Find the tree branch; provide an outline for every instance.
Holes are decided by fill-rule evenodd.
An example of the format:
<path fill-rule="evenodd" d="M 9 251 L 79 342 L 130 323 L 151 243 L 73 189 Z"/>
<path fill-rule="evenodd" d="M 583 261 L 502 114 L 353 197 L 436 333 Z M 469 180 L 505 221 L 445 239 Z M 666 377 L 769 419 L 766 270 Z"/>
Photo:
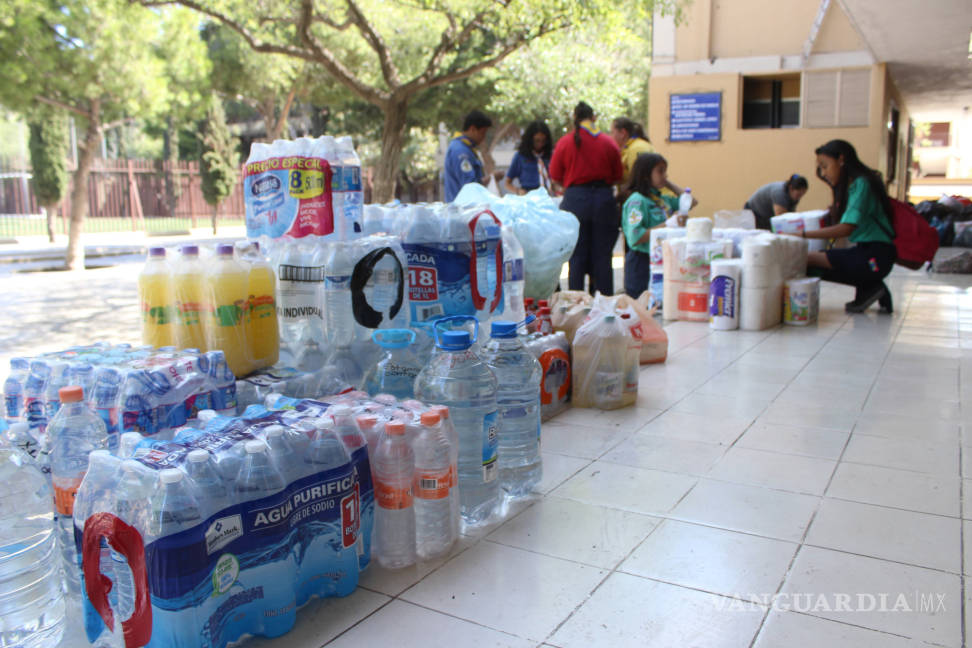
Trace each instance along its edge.
<path fill-rule="evenodd" d="M 292 85 L 285 102 L 282 108 L 277 121 L 273 129 L 273 137 L 268 139 L 276 139 L 280 134 L 288 118 L 290 109 L 296 94 L 298 86 L 298 79 L 295 79 Z"/>
<path fill-rule="evenodd" d="M 349 18 L 357 27 L 368 44 L 377 54 L 384 80 L 393 91 L 400 85 L 397 69 L 392 61 L 390 53 L 383 39 L 375 30 L 354 0 L 346 0 Z"/>
<path fill-rule="evenodd" d="M 467 23 L 457 35 L 455 17 L 450 13 L 446 15 L 449 22 L 449 28 L 443 32 L 442 38 L 430 57 L 422 73 L 403 87 L 408 94 L 414 92 L 422 88 L 433 76 L 438 70 L 446 53 L 451 49 L 467 40 L 475 28 L 479 26 L 488 11 L 484 9 L 478 13 Z"/>
<path fill-rule="evenodd" d="M 42 103 L 70 112 L 78 115 L 87 119 L 91 119 L 91 113 L 71 105 L 39 95 L 34 97 L 34 99 Z"/>

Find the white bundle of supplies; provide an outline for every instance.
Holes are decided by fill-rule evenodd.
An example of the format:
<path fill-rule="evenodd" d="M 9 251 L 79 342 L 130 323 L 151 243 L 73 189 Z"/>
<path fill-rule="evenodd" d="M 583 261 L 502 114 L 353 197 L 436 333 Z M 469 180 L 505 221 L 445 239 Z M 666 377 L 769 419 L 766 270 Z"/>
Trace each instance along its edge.
<path fill-rule="evenodd" d="M 669 239 L 663 242 L 664 280 L 663 314 L 665 319 L 676 319 L 694 321 L 708 321 L 708 299 L 710 279 L 710 264 L 715 259 L 731 258 L 732 252 L 732 240 L 711 240 L 712 221 L 706 218 L 689 219 L 685 238 Z"/>
<path fill-rule="evenodd" d="M 812 231 L 821 229 L 827 214 L 827 210 L 814 210 L 802 212 L 792 212 L 775 216 L 770 219 L 771 226 L 773 233 L 799 235 L 806 231 Z M 809 239 L 809 251 L 823 251 L 826 246 L 826 239 Z"/>
<path fill-rule="evenodd" d="M 742 259 L 718 259 L 711 262 L 711 281 L 709 295 L 709 319 L 710 327 L 715 330 L 733 330 L 739 327 L 739 306 L 742 265 Z"/>
<path fill-rule="evenodd" d="M 763 230 L 734 228 L 715 228 L 712 232 L 712 238 L 717 240 L 724 239 L 732 240 L 733 246 L 733 257 L 737 258 L 741 257 L 741 248 L 742 242 L 749 238 L 766 233 Z"/>
<path fill-rule="evenodd" d="M 686 232 L 685 228 L 666 227 L 662 228 L 652 229 L 650 233 L 650 272 L 651 276 L 649 286 L 653 299 L 652 306 L 659 307 L 663 305 L 664 275 L 663 242 L 668 239 L 681 238 L 685 237 Z"/>
<path fill-rule="evenodd" d="M 782 316 L 783 261 L 784 245 L 780 237 L 767 234 L 745 240 L 742 246 L 742 286 L 740 292 L 740 328 L 744 330 L 762 330 L 779 324 Z"/>
<path fill-rule="evenodd" d="M 783 297 L 783 322 L 788 325 L 807 325 L 813 323 L 817 320 L 819 310 L 820 280 L 817 276 L 812 278 L 802 277 L 785 281 Z"/>
<path fill-rule="evenodd" d="M 717 210 L 713 216 L 714 223 L 716 228 L 729 229 L 745 229 L 750 230 L 755 229 L 755 215 L 751 210 L 746 209 L 742 210 Z"/>

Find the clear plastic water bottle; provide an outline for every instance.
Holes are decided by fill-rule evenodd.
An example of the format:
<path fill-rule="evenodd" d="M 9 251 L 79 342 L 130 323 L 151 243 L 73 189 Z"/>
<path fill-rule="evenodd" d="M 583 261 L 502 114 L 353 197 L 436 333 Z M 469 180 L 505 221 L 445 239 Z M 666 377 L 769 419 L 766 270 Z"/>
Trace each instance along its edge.
<path fill-rule="evenodd" d="M 501 229 L 503 262 L 503 319 L 518 322 L 526 318 L 524 303 L 525 282 L 524 265 L 524 251 L 511 226 L 505 225 Z"/>
<path fill-rule="evenodd" d="M 10 363 L 10 372 L 4 384 L 4 395 L 6 411 L 6 419 L 8 423 L 13 423 L 26 420 L 24 408 L 24 385 L 28 376 L 30 365 L 29 359 L 23 358 L 11 358 Z"/>
<path fill-rule="evenodd" d="M 0 498 L 0 647 L 45 648 L 58 645 L 64 632 L 65 610 L 55 540 L 52 499 L 47 479 L 25 454 L 14 448 L 0 446 L 0 483 L 4 484 Z"/>
<path fill-rule="evenodd" d="M 358 238 L 362 232 L 363 210 L 363 198 L 360 161 L 349 136 L 335 138 L 332 156 L 328 158 L 333 170 L 332 182 L 335 230 L 338 240 L 344 241 Z"/>
<path fill-rule="evenodd" d="M 226 362 L 223 352 L 218 349 L 205 354 L 209 364 L 209 375 L 214 387 L 212 394 L 213 408 L 218 414 L 225 416 L 235 416 L 237 407 L 236 390 L 236 379 Z"/>
<path fill-rule="evenodd" d="M 185 478 L 185 473 L 179 469 L 165 469 L 158 472 L 158 485 L 150 499 L 150 512 L 151 518 L 149 523 L 150 535 L 153 540 L 177 533 L 190 528 L 202 520 L 198 501 L 191 485 Z"/>
<path fill-rule="evenodd" d="M 350 244 L 338 240 L 327 244 L 327 254 L 325 264 L 324 297 L 324 310 L 325 328 L 328 342 L 335 347 L 350 347 L 354 335 L 355 324 L 351 301 L 350 281 L 354 266 L 350 253 Z"/>
<path fill-rule="evenodd" d="M 68 375 L 69 365 L 64 362 L 55 361 L 50 364 L 50 377 L 46 385 L 44 395 L 44 406 L 46 421 L 50 421 L 56 413 L 60 406 L 58 392 L 63 387 L 68 386 Z"/>
<path fill-rule="evenodd" d="M 115 490 L 115 514 L 128 524 L 138 529 L 148 529 L 149 504 L 151 477 L 145 467 L 138 461 L 127 459 L 121 463 L 121 474 Z M 110 553 L 113 580 L 115 584 L 117 621 L 123 621 L 132 615 L 135 604 L 135 589 L 133 577 L 126 558 L 113 549 Z"/>
<path fill-rule="evenodd" d="M 274 464 L 268 453 L 269 448 L 264 441 L 255 439 L 246 442 L 244 447 L 246 454 L 240 467 L 236 482 L 236 490 L 240 501 L 247 501 L 271 495 L 279 492 L 285 488 L 286 484 L 283 476 Z"/>
<path fill-rule="evenodd" d="M 122 376 L 118 370 L 110 367 L 101 367 L 97 372 L 94 390 L 89 399 L 91 406 L 104 423 L 108 436 L 108 449 L 113 452 L 117 451 L 118 439 L 121 428 L 119 401 L 121 388 Z"/>
<path fill-rule="evenodd" d="M 350 461 L 349 453 L 336 432 L 334 421 L 329 418 L 320 418 L 312 420 L 315 428 L 314 435 L 305 455 L 304 461 L 310 468 L 312 472 L 322 472 L 345 464 Z"/>
<path fill-rule="evenodd" d="M 692 206 L 693 199 L 690 188 L 686 187 L 683 192 L 679 197 L 679 212 L 683 214 L 688 214 Z"/>
<path fill-rule="evenodd" d="M 517 497 L 529 494 L 541 479 L 542 471 L 539 443 L 540 429 L 540 385 L 542 372 L 538 362 L 531 352 L 527 350 L 517 333 L 517 323 L 496 321 L 492 323 L 491 338 L 484 350 L 484 360 L 493 372 L 498 382 L 497 398 L 500 412 L 499 433 L 499 469 L 501 486 L 510 496 Z"/>
<path fill-rule="evenodd" d="M 2 436 L 5 445 L 18 449 L 27 455 L 32 458 L 36 456 L 37 448 L 37 443 L 33 436 L 29 433 L 29 425 L 25 422 L 17 422 L 9 425 L 7 429 L 3 431 Z"/>
<path fill-rule="evenodd" d="M 30 363 L 29 371 L 24 386 L 23 395 L 25 416 L 32 434 L 40 441 L 44 439 L 47 424 L 46 411 L 46 399 L 45 390 L 50 377 L 51 368 L 46 361 L 33 359 Z"/>
<path fill-rule="evenodd" d="M 266 428 L 265 433 L 265 441 L 268 447 L 269 454 L 277 469 L 288 484 L 300 478 L 301 462 L 297 453 L 286 434 L 287 428 L 281 425 L 273 425 Z"/>
<path fill-rule="evenodd" d="M 373 462 L 373 470 L 375 477 L 375 553 L 379 564 L 389 569 L 398 569 L 413 564 L 416 559 L 416 524 L 412 488 L 415 465 L 415 456 L 405 437 L 405 424 L 400 421 L 389 421 L 385 427 L 385 434 L 378 445 Z"/>
<path fill-rule="evenodd" d="M 473 343 L 467 331 L 448 331 L 439 335 L 437 341 L 438 351 L 416 379 L 416 397 L 427 403 L 446 405 L 459 437 L 458 473 L 461 515 L 467 525 L 483 524 L 495 511 L 500 501 L 497 468 L 498 426 L 497 381 L 492 372 L 471 349 Z"/>
<path fill-rule="evenodd" d="M 450 417 L 449 407 L 442 405 L 434 405 L 429 409 L 439 414 L 442 428 L 450 442 L 450 492 L 449 496 L 451 513 L 450 517 L 453 525 L 453 537 L 458 539 L 460 532 L 461 509 L 460 504 L 460 492 L 458 478 L 459 437 Z"/>
<path fill-rule="evenodd" d="M 452 514 L 450 499 L 451 483 L 451 461 L 452 449 L 450 440 L 437 412 L 427 411 L 420 416 L 421 426 L 412 443 L 415 457 L 415 467 L 413 485 L 417 555 L 424 560 L 440 557 L 448 551 L 454 542 Z"/>
<path fill-rule="evenodd" d="M 189 452 L 186 456 L 185 470 L 195 489 L 200 509 L 201 516 L 206 517 L 218 512 L 231 503 L 229 489 L 219 473 L 209 452 L 204 449 L 197 448 Z"/>
<path fill-rule="evenodd" d="M 389 394 L 400 399 L 409 399 L 414 397 L 414 387 L 415 379 L 424 365 L 409 348 L 415 338 L 414 331 L 403 329 L 374 330 L 371 337 L 377 345 L 383 349 L 384 353 L 380 360 L 368 370 L 362 382 L 362 390 L 372 395 L 380 393 Z"/>
<path fill-rule="evenodd" d="M 51 442 L 51 469 L 54 494 L 57 533 L 68 591 L 75 594 L 80 594 L 80 561 L 75 547 L 74 526 L 72 518 L 75 495 L 87 471 L 89 454 L 95 450 L 109 448 L 109 436 L 104 422 L 85 402 L 82 388 L 78 386 L 68 386 L 60 390 L 61 408 L 49 424 L 48 431 Z"/>
<path fill-rule="evenodd" d="M 308 240 L 285 239 L 276 269 L 278 285 L 277 293 L 281 340 L 284 346 L 294 360 L 299 356 L 304 345 L 309 340 L 323 341 L 321 302 L 321 294 L 324 278 L 324 265 L 319 247 L 315 245 L 316 237 L 307 237 Z"/>
<path fill-rule="evenodd" d="M 69 366 L 67 376 L 67 385 L 76 385 L 81 386 L 85 394 L 91 394 L 94 389 L 94 384 L 95 376 L 94 367 L 88 363 L 78 363 Z"/>

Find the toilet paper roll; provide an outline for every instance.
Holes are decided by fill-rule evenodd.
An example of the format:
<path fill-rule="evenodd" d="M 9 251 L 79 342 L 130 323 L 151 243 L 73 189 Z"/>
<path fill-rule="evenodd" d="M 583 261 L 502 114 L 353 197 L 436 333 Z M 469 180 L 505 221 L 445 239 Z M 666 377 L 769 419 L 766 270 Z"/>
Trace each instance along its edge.
<path fill-rule="evenodd" d="M 706 217 L 690 218 L 686 223 L 686 238 L 690 241 L 707 241 L 712 240 L 712 232 L 714 225 L 712 220 Z"/>
<path fill-rule="evenodd" d="M 678 320 L 708 322 L 708 306 L 709 282 L 680 282 L 675 285 L 676 314 Z"/>
<path fill-rule="evenodd" d="M 739 327 L 739 310 L 740 282 L 742 267 L 742 261 L 738 259 L 714 260 L 711 265 L 712 278 L 709 290 L 709 319 L 710 327 L 715 330 L 733 330 Z"/>
<path fill-rule="evenodd" d="M 804 326 L 812 323 L 817 320 L 819 309 L 820 281 L 818 277 L 808 278 L 789 279 L 785 284 L 782 301 L 783 305 L 783 323 L 790 325 L 800 325 Z"/>
<path fill-rule="evenodd" d="M 767 288 L 746 288 L 744 284 L 740 291 L 739 312 L 739 325 L 742 330 L 762 330 L 779 324 L 781 320 L 782 300 L 782 286 Z"/>
<path fill-rule="evenodd" d="M 754 237 L 743 241 L 741 245 L 741 258 L 745 266 L 770 266 L 776 264 L 776 255 L 772 245 L 761 238 Z"/>
<path fill-rule="evenodd" d="M 782 269 L 777 265 L 748 265 L 743 259 L 741 269 L 741 277 L 742 287 L 754 289 L 764 289 L 780 285 L 783 281 Z"/>
<path fill-rule="evenodd" d="M 783 250 L 782 257 L 783 262 L 782 267 L 782 278 L 789 279 L 804 276 L 806 273 L 808 246 L 808 240 L 791 236 L 781 236 L 780 241 Z"/>

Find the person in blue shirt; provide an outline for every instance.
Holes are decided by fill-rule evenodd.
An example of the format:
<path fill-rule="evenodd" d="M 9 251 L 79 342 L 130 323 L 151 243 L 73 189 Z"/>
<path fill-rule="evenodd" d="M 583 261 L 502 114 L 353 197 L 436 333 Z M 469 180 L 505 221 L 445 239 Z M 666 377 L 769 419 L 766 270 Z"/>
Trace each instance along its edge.
<path fill-rule="evenodd" d="M 480 111 L 474 110 L 464 117 L 463 130 L 449 143 L 444 162 L 444 202 L 452 202 L 463 186 L 473 182 L 485 183 L 487 179 L 484 172 L 483 164 L 475 148 L 484 141 L 488 130 L 492 125 L 492 120 Z"/>
<path fill-rule="evenodd" d="M 553 145 L 550 131 L 545 122 L 538 120 L 530 123 L 525 130 L 521 138 L 517 151 L 514 155 L 504 181 L 507 191 L 521 195 L 539 187 L 545 188 L 548 193 L 552 193 L 552 184 L 549 177 L 549 166 Z"/>

